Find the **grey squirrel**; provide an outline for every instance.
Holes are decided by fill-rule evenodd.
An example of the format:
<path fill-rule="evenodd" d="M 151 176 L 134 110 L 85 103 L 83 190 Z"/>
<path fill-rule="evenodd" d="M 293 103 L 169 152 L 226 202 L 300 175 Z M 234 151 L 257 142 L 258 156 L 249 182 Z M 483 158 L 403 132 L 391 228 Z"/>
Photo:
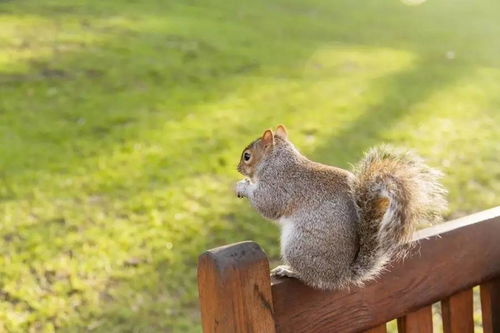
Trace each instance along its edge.
<path fill-rule="evenodd" d="M 440 172 L 425 165 L 421 158 L 410 152 L 383 146 L 370 149 L 352 172 L 314 162 L 303 156 L 288 139 L 287 129 L 280 124 L 275 132 L 268 130 L 244 149 L 237 170 L 247 177 L 236 184 L 236 196 L 248 198 L 255 209 L 266 218 L 278 222 L 281 228 L 281 253 L 284 264 L 272 270 L 271 275 L 294 277 L 315 288 L 324 289 L 337 289 L 359 286 L 379 275 L 390 260 L 404 255 L 417 224 L 421 222 L 433 223 L 439 220 L 447 205 L 445 198 L 446 191 L 439 182 Z"/>

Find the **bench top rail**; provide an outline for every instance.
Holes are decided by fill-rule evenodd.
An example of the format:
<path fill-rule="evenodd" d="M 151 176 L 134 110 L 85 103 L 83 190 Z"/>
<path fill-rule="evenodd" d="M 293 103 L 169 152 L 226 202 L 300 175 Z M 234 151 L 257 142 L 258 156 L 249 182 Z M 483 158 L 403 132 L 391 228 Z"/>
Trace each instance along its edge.
<path fill-rule="evenodd" d="M 368 283 L 364 287 L 338 291 L 322 291 L 309 288 L 296 279 L 285 278 L 269 280 L 269 267 L 267 259 L 258 245 L 252 242 L 244 242 L 208 251 L 199 258 L 204 266 L 199 268 L 199 279 L 207 280 L 204 267 L 209 267 L 216 277 L 209 285 L 200 283 L 200 300 L 206 293 L 202 288 L 210 290 L 212 296 L 217 288 L 222 288 L 213 302 L 223 302 L 225 306 L 241 306 L 241 309 L 226 310 L 235 312 L 242 328 L 234 331 L 249 332 L 253 330 L 251 320 L 264 324 L 272 331 L 270 321 L 274 321 L 274 326 L 277 332 L 357 332 L 367 330 L 423 308 L 428 305 L 500 276 L 500 206 L 482 212 L 440 224 L 417 232 L 413 240 L 419 243 L 404 261 L 394 263 L 377 279 Z M 209 316 L 201 304 L 202 319 L 205 331 L 225 331 L 215 329 L 205 330 L 205 321 L 210 321 L 213 328 L 216 319 L 212 310 Z M 255 304 L 261 310 L 248 312 L 244 304 Z M 228 324 L 232 321 L 225 313 L 224 318 Z M 229 290 L 220 283 L 235 289 Z M 249 286 L 247 280 L 253 285 Z"/>

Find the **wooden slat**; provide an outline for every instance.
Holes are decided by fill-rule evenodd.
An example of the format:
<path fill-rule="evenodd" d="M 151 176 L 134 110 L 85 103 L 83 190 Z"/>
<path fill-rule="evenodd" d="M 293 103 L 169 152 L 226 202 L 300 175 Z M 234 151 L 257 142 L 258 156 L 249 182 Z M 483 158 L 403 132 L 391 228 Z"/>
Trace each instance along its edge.
<path fill-rule="evenodd" d="M 269 263 L 266 256 L 260 247 L 255 242 L 243 242 L 207 251 L 199 257 L 198 278 L 202 325 L 204 333 L 221 332 L 276 332 L 273 318 L 273 307 L 270 283 Z"/>
<path fill-rule="evenodd" d="M 442 306 L 442 311 L 443 329 L 444 333 L 474 333 L 473 306 L 473 293 L 472 289 L 468 289 L 455 294 L 445 299 L 441 302 Z"/>
<path fill-rule="evenodd" d="M 417 233 L 415 240 L 421 243 L 405 262 L 395 264 L 377 280 L 360 289 L 354 288 L 349 290 L 326 292 L 312 289 L 291 278 L 274 279 L 272 288 L 275 319 L 278 331 L 287 332 L 291 331 L 308 332 L 359 332 L 401 316 L 412 310 L 441 300 L 461 290 L 472 287 L 496 276 L 500 276 L 500 206 L 493 209 L 432 227 Z"/>
<path fill-rule="evenodd" d="M 500 277 L 495 279 L 481 284 L 480 289 L 481 301 L 482 313 L 483 327 L 484 333 L 500 333 Z"/>
<path fill-rule="evenodd" d="M 416 311 L 411 312 L 400 318 L 398 318 L 398 333 L 433 333 L 432 310 L 432 305 L 428 305 Z"/>
<path fill-rule="evenodd" d="M 387 333 L 386 324 L 384 324 L 367 330 L 366 329 L 365 333 Z"/>

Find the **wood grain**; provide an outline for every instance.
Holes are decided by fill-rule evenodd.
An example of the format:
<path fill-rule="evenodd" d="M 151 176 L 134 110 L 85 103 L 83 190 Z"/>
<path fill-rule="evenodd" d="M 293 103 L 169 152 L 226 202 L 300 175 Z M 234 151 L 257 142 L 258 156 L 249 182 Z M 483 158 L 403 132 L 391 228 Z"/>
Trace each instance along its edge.
<path fill-rule="evenodd" d="M 398 318 L 398 333 L 433 333 L 432 310 L 432 305 L 428 305 L 416 311 L 411 312 L 400 318 Z"/>
<path fill-rule="evenodd" d="M 443 326 L 444 333 L 474 333 L 473 306 L 473 293 L 472 289 L 468 289 L 457 293 L 443 300 L 441 303 Z"/>
<path fill-rule="evenodd" d="M 480 289 L 481 301 L 482 313 L 483 327 L 484 333 L 500 333 L 500 278 L 497 278 L 481 284 Z"/>
<path fill-rule="evenodd" d="M 363 333 L 387 333 L 386 323 L 373 328 L 367 330 Z"/>
<path fill-rule="evenodd" d="M 203 331 L 206 333 L 219 332 L 237 333 L 242 332 L 275 332 L 275 326 L 273 318 L 273 305 L 270 284 L 270 275 L 267 257 L 260 247 L 255 242 L 244 242 L 214 249 L 206 252 L 200 256 L 198 267 L 198 277 L 200 304 Z"/>
<path fill-rule="evenodd" d="M 363 331 L 404 315 L 408 312 L 433 303 L 450 296 L 461 290 L 469 288 L 500 275 L 500 206 L 493 209 L 432 227 L 419 232 L 414 239 L 420 243 L 409 258 L 402 263 L 396 263 L 376 281 L 367 284 L 364 288 L 338 291 L 320 291 L 307 287 L 297 280 L 288 278 L 274 279 L 272 288 L 275 322 L 279 332 L 358 332 Z M 495 326 L 498 315 L 492 315 L 491 319 Z M 498 309 L 495 300 L 492 309 Z"/>

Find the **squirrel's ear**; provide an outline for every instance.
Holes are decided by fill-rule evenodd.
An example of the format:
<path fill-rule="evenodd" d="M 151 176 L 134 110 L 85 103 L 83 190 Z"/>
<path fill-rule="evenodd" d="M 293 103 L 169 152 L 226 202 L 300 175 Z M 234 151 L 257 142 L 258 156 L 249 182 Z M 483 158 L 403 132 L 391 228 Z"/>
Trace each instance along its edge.
<path fill-rule="evenodd" d="M 288 135 L 287 131 L 285 127 L 285 126 L 280 124 L 279 126 L 278 124 L 276 131 L 276 135 L 279 136 L 284 139 L 287 139 Z"/>
<path fill-rule="evenodd" d="M 265 147 L 270 146 L 274 144 L 274 137 L 273 132 L 269 129 L 263 133 L 261 140 L 262 140 L 262 143 Z"/>

